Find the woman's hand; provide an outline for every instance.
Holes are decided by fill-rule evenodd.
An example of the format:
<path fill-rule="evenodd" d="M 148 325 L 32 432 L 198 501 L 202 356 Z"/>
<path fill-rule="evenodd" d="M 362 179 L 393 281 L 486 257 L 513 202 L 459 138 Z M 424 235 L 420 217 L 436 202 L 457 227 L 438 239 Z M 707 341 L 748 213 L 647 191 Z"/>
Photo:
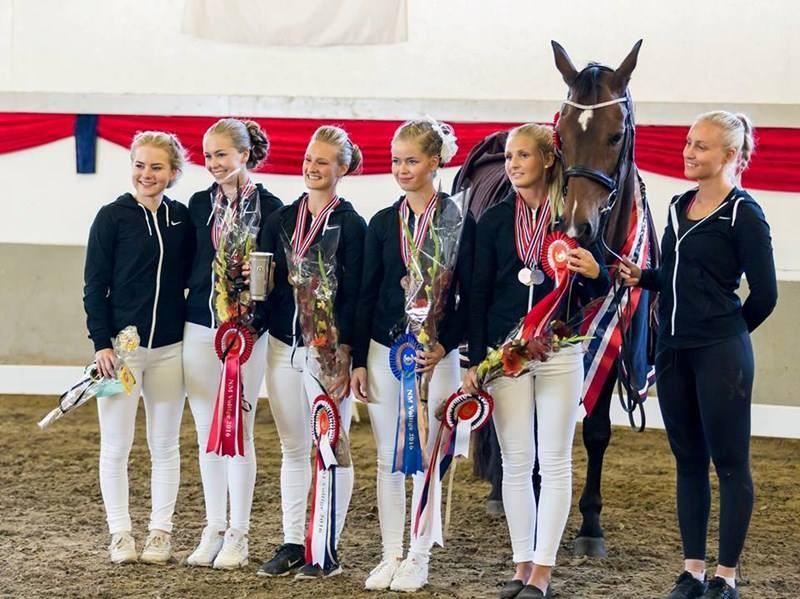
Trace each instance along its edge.
<path fill-rule="evenodd" d="M 421 350 L 417 352 L 417 357 L 416 359 L 418 367 L 416 370 L 417 373 L 424 373 L 431 372 L 446 354 L 445 348 L 438 341 L 430 351 Z"/>
<path fill-rule="evenodd" d="M 642 272 L 641 268 L 624 256 L 618 270 L 619 276 L 624 285 L 629 287 L 638 286 L 641 280 Z"/>
<path fill-rule="evenodd" d="M 350 383 L 352 391 L 356 400 L 365 403 L 369 403 L 367 380 L 367 371 L 365 367 L 354 368 L 350 378 Z"/>
<path fill-rule="evenodd" d="M 117 362 L 116 356 L 113 350 L 109 348 L 103 349 L 96 352 L 95 359 L 98 371 L 101 376 L 108 378 L 115 378 L 115 370 Z"/>
<path fill-rule="evenodd" d="M 462 382 L 461 387 L 464 392 L 471 395 L 477 395 L 479 391 L 479 384 L 477 378 L 477 367 L 470 367 L 465 373 Z"/>
<path fill-rule="evenodd" d="M 592 253 L 584 248 L 579 247 L 569 251 L 568 265 L 568 269 L 573 272 L 580 274 L 585 277 L 593 280 L 598 278 L 600 274 L 600 267 Z"/>
<path fill-rule="evenodd" d="M 275 268 L 276 266 L 274 261 L 269 261 L 269 271 L 266 278 L 267 284 L 266 293 L 267 297 L 275 287 Z M 243 279 L 245 287 L 249 288 L 251 269 L 249 261 L 243 264 L 241 270 L 241 275 Z"/>

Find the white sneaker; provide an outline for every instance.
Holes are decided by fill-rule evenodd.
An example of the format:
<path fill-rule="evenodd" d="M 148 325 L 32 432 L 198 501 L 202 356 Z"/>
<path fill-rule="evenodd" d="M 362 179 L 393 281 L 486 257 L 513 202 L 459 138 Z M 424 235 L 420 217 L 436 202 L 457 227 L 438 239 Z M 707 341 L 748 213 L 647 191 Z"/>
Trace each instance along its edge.
<path fill-rule="evenodd" d="M 236 529 L 230 528 L 225 535 L 222 548 L 214 560 L 213 564 L 213 568 L 218 569 L 237 569 L 248 565 L 248 538 L 246 534 Z"/>
<path fill-rule="evenodd" d="M 428 563 L 417 556 L 409 555 L 400 565 L 391 582 L 390 586 L 390 590 L 404 592 L 416 592 L 427 584 L 428 572 Z"/>
<path fill-rule="evenodd" d="M 382 561 L 371 571 L 365 583 L 365 590 L 384 590 L 388 589 L 396 572 L 400 566 L 401 558 L 389 558 Z"/>
<path fill-rule="evenodd" d="M 117 564 L 131 563 L 136 562 L 138 558 L 135 546 L 135 541 L 130 532 L 124 531 L 113 535 L 109 547 L 110 559 L 112 563 Z"/>
<path fill-rule="evenodd" d="M 162 564 L 168 562 L 171 556 L 171 538 L 170 534 L 163 531 L 156 530 L 150 532 L 146 540 L 144 548 L 139 558 L 143 563 L 158 564 Z"/>
<path fill-rule="evenodd" d="M 223 547 L 224 531 L 216 530 L 206 526 L 203 530 L 199 544 L 192 554 L 187 559 L 187 564 L 191 566 L 204 567 L 212 567 L 215 559 Z"/>

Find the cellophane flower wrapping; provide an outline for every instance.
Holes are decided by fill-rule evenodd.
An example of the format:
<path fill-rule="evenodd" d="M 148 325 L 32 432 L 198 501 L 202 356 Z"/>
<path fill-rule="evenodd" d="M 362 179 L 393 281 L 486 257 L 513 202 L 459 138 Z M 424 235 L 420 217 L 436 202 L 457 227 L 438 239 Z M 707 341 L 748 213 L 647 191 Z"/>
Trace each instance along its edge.
<path fill-rule="evenodd" d="M 464 224 L 468 215 L 471 187 L 451 196 L 439 198 L 426 236 L 418 247 L 413 241 L 413 235 L 404 222 L 406 236 L 410 244 L 410 257 L 406 275 L 402 282 L 405 294 L 405 308 L 408 330 L 413 333 L 426 351 L 430 351 L 438 341 L 439 334 L 438 327 L 443 315 L 454 276 Z M 419 397 L 421 401 L 427 401 L 431 373 L 427 373 L 419 380 Z"/>
<path fill-rule="evenodd" d="M 325 394 L 330 396 L 329 390 L 350 366 L 349 357 L 340 349 L 338 329 L 335 316 L 335 302 L 338 288 L 336 252 L 339 240 L 339 229 L 327 229 L 318 241 L 314 243 L 302 257 L 295 253 L 288 236 L 284 233 L 282 237 L 287 263 L 289 281 L 292 286 L 302 338 L 307 354 L 306 366 L 309 375 L 315 379 Z M 349 439 L 341 427 L 338 440 L 334 451 L 339 466 L 347 466 L 351 464 Z"/>

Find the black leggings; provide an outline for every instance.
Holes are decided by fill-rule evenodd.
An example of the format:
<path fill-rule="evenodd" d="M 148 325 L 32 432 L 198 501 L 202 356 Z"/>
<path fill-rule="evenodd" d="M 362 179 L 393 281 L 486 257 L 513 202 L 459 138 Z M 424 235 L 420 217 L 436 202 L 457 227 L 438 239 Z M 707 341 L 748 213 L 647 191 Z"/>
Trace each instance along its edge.
<path fill-rule="evenodd" d="M 754 495 L 749 461 L 750 413 L 754 365 L 751 342 L 748 334 L 744 333 L 705 347 L 675 350 L 661 346 L 656 359 L 657 385 L 660 407 L 672 451 L 676 459 L 677 473 L 677 511 L 685 559 L 705 560 L 710 502 L 709 459 L 713 460 L 719 481 L 720 495 L 720 515 L 719 564 L 725 567 L 736 567 L 746 536 L 752 511 Z"/>

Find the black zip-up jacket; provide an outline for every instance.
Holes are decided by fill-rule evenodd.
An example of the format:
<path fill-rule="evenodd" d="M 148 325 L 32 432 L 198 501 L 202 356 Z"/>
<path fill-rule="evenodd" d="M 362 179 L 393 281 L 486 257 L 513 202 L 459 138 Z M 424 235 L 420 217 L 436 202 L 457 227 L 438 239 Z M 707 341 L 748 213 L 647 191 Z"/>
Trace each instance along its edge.
<path fill-rule="evenodd" d="M 352 346 L 353 330 L 363 265 L 363 252 L 366 223 L 349 202 L 340 197 L 340 203 L 329 215 L 327 226 L 316 235 L 314 245 L 329 231 L 338 229 L 338 243 L 336 247 L 336 265 L 337 291 L 334 303 L 334 313 L 339 332 L 339 344 Z M 295 321 L 295 304 L 292 285 L 288 282 L 288 270 L 284 242 L 290 242 L 295 226 L 302 197 L 272 214 L 261 231 L 258 244 L 261 251 L 274 253 L 275 264 L 275 287 L 270 294 L 268 300 L 259 307 L 260 313 L 265 313 L 270 335 L 291 346 L 296 339 L 298 347 L 303 344 L 299 321 Z M 307 221 L 306 231 L 311 226 L 310 217 Z M 315 251 L 313 244 L 308 253 Z"/>
<path fill-rule="evenodd" d="M 112 347 L 112 338 L 126 326 L 136 325 L 142 346 L 156 348 L 182 341 L 185 311 L 184 284 L 187 265 L 191 259 L 192 233 L 187 207 L 164 196 L 156 214 L 137 202 L 133 195 L 127 193 L 100 209 L 90 229 L 84 273 L 84 306 L 87 317 L 87 327 L 96 351 Z"/>
<path fill-rule="evenodd" d="M 212 307 L 212 283 L 213 279 L 212 264 L 216 253 L 211 236 L 211 216 L 217 184 L 215 183 L 207 189 L 193 194 L 189 201 L 188 208 L 194 231 L 193 239 L 194 247 L 194 255 L 188 276 L 187 321 L 207 327 L 215 327 L 215 319 Z M 270 214 L 282 206 L 282 202 L 259 183 L 256 186 L 260 203 L 260 227 L 263 227 Z M 259 323 L 259 334 L 263 333 L 263 323 Z"/>
<path fill-rule="evenodd" d="M 475 257 L 470 305 L 469 334 L 469 360 L 471 366 L 476 366 L 485 358 L 488 346 L 494 347 L 502 343 L 528 311 L 529 287 L 518 280 L 518 272 L 525 267 L 517 252 L 515 239 L 514 211 L 517 193 L 512 190 L 497 204 L 484 212 L 477 225 Z M 566 301 L 557 318 L 564 320 L 579 313 L 581 307 L 595 298 L 607 293 L 610 287 L 610 279 L 599 244 L 595 243 L 589 248 L 601 268 L 597 279 L 589 279 L 577 274 L 573 279 L 573 289 L 568 306 Z M 554 289 L 554 281 L 545 275 L 544 282 L 533 287 L 533 306 Z"/>
<path fill-rule="evenodd" d="M 705 346 L 746 331 L 751 332 L 765 320 L 775 307 L 777 300 L 777 284 L 769 226 L 759 205 L 746 191 L 734 187 L 717 209 L 700 221 L 688 221 L 686 230 L 680 230 L 679 222 L 697 190 L 674 197 L 670 204 L 668 221 L 661 243 L 662 264 L 659 269 L 648 269 L 643 271 L 640 283 L 642 287 L 660 292 L 659 307 L 659 342 L 674 349 Z M 750 292 L 743 306 L 736 292 L 743 273 L 747 276 Z"/>
<path fill-rule="evenodd" d="M 403 196 L 391 206 L 376 213 L 370 221 L 366 236 L 364 266 L 361 287 L 361 296 L 358 305 L 353 352 L 353 368 L 366 367 L 370 339 L 390 348 L 398 334 L 405 330 L 405 294 L 400 282 L 407 272 L 401 253 L 399 218 L 399 209 Z M 463 228 L 453 281 L 451 285 L 443 316 L 438 328 L 439 341 L 447 352 L 457 347 L 464 338 L 468 314 L 468 291 L 471 286 L 475 228 L 474 218 L 468 212 Z M 416 220 L 411 212 L 409 218 L 409 228 L 413 232 Z M 448 201 L 448 194 L 439 193 L 440 201 Z"/>

